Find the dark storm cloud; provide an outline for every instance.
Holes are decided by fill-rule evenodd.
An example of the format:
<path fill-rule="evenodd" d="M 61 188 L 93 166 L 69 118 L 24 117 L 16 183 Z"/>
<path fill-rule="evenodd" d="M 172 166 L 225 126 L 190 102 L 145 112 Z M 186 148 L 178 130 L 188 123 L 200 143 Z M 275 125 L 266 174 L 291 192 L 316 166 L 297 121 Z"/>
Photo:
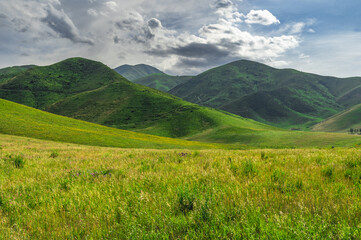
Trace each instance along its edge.
<path fill-rule="evenodd" d="M 216 45 L 209 44 L 195 43 L 191 43 L 187 45 L 171 49 L 171 51 L 175 54 L 179 56 L 197 58 L 219 57 L 224 57 L 230 54 L 226 50 L 222 50 Z"/>
<path fill-rule="evenodd" d="M 148 21 L 148 26 L 153 29 L 155 29 L 161 27 L 162 27 L 162 26 L 161 22 L 157 19 L 155 18 L 153 18 Z"/>
<path fill-rule="evenodd" d="M 54 8 L 50 3 L 44 10 L 46 11 L 47 15 L 46 17 L 42 19 L 42 23 L 43 22 L 48 25 L 51 29 L 60 35 L 61 37 L 66 38 L 76 43 L 84 43 L 88 44 L 93 45 L 93 41 L 87 38 L 80 36 L 78 30 L 72 21 L 65 13 L 63 10 L 58 10 Z"/>
<path fill-rule="evenodd" d="M 221 9 L 219 8 L 227 8 L 233 5 L 233 2 L 229 0 L 217 0 L 217 2 L 216 0 L 214 4 L 215 8 Z"/>
<path fill-rule="evenodd" d="M 178 56 L 178 61 L 175 67 L 178 68 L 201 68 L 208 67 L 215 62 L 220 62 L 225 59 L 229 57 L 230 53 L 228 50 L 220 49 L 217 45 L 197 43 L 190 43 L 184 46 L 175 47 L 167 49 L 155 49 L 146 52 L 147 54 L 160 57 L 168 57 L 172 55 Z"/>

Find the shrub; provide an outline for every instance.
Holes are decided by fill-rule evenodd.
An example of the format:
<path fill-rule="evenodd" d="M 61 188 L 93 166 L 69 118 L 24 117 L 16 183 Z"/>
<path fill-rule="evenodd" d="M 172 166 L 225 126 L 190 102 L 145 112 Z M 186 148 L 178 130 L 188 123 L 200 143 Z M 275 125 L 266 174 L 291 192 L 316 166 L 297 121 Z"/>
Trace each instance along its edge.
<path fill-rule="evenodd" d="M 244 171 L 242 171 L 244 175 L 251 176 L 255 175 L 257 172 L 257 171 L 252 161 L 250 160 L 248 160 L 244 162 L 243 165 L 242 170 Z"/>
<path fill-rule="evenodd" d="M 322 174 L 326 177 L 330 178 L 330 180 L 333 176 L 334 172 L 333 166 L 328 166 L 328 167 L 322 170 Z"/>
<path fill-rule="evenodd" d="M 276 170 L 272 173 L 271 178 L 272 182 L 277 183 L 282 183 L 284 182 L 285 174 L 283 171 L 279 170 Z"/>
<path fill-rule="evenodd" d="M 50 156 L 51 158 L 55 158 L 59 156 L 59 153 L 57 151 L 53 151 Z"/>
<path fill-rule="evenodd" d="M 300 190 L 303 188 L 303 181 L 300 179 L 299 178 L 296 182 L 296 188 Z"/>
<path fill-rule="evenodd" d="M 13 164 L 15 168 L 19 168 L 17 169 L 23 168 L 25 164 L 25 160 L 24 160 L 23 156 L 19 155 L 8 155 L 4 160 L 8 162 Z"/>
<path fill-rule="evenodd" d="M 24 167 L 25 163 L 25 161 L 23 157 L 19 155 L 18 155 L 14 157 L 14 165 L 16 168 L 20 168 L 19 169 Z"/>
<path fill-rule="evenodd" d="M 187 188 L 189 187 L 186 187 L 183 189 L 178 190 L 178 201 L 179 209 L 183 214 L 187 214 L 190 211 L 194 210 L 195 197 L 193 192 L 192 192 Z"/>
<path fill-rule="evenodd" d="M 267 160 L 268 158 L 268 156 L 266 156 L 265 152 L 262 151 L 261 154 L 261 159 L 263 160 Z"/>

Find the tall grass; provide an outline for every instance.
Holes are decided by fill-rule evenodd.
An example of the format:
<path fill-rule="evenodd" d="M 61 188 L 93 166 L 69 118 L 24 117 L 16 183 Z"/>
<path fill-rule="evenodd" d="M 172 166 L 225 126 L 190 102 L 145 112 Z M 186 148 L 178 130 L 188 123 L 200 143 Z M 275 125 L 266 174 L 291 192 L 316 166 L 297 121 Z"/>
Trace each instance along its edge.
<path fill-rule="evenodd" d="M 330 149 L 254 150 L 238 151 L 216 150 L 156 150 L 101 148 L 57 143 L 0 135 L 0 144 L 3 148 L 0 153 L 0 239 L 221 239 L 358 239 L 361 234 L 361 163 L 361 155 L 358 149 Z M 26 160 L 24 168 L 17 168 L 5 160 L 9 156 L 20 156 Z M 55 149 L 58 154 L 56 158 L 50 157 Z"/>

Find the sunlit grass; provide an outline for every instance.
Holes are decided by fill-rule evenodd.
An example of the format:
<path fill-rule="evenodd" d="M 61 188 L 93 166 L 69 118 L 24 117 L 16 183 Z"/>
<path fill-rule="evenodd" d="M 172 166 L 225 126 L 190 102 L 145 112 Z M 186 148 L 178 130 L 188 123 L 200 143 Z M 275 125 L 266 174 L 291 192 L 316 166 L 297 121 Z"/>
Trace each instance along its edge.
<path fill-rule="evenodd" d="M 238 151 L 216 150 L 155 150 L 104 148 L 57 143 L 31 139 L 0 135 L 0 238 L 5 239 L 178 239 L 186 238 L 193 239 L 335 239 L 357 239 L 361 233 L 361 154 L 358 149 L 337 148 L 333 149 L 247 150 Z M 25 164 L 19 169 L 9 160 L 9 156 L 22 156 Z"/>

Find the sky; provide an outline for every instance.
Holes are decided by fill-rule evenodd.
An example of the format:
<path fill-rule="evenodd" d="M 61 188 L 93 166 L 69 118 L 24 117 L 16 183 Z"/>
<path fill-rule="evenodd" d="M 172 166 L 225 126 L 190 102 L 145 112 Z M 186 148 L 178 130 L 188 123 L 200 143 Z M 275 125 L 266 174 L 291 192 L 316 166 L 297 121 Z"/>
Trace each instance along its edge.
<path fill-rule="evenodd" d="M 72 57 L 84 57 L 102 62 L 112 68 L 125 64 L 148 64 L 154 66 L 167 73 L 175 75 L 195 75 L 211 68 L 242 59 L 257 61 L 278 68 L 290 68 L 322 75 L 342 77 L 361 76 L 361 0 L 355 0 L 182 0 L 10 0 L 0 0 L 0 68 L 11 66 L 28 64 L 47 65 Z"/>

